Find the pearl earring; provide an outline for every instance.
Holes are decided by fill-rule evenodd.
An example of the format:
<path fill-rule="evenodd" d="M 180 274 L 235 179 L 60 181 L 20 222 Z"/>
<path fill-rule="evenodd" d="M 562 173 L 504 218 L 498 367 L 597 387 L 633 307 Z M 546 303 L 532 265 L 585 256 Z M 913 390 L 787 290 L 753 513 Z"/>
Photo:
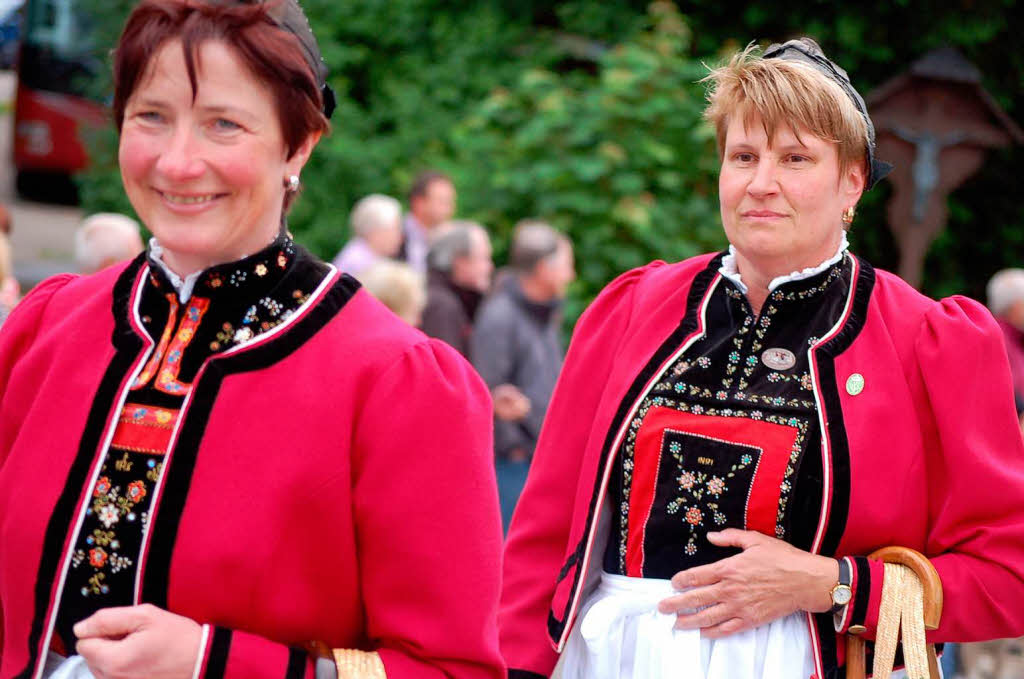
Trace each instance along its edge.
<path fill-rule="evenodd" d="M 300 186 L 300 181 L 299 176 L 294 174 L 289 176 L 286 180 L 286 190 L 291 193 L 294 193 L 298 191 Z"/>
<path fill-rule="evenodd" d="M 848 226 L 852 224 L 854 220 L 855 216 L 856 210 L 854 206 L 850 206 L 843 211 L 842 216 L 842 220 L 844 224 Z"/>

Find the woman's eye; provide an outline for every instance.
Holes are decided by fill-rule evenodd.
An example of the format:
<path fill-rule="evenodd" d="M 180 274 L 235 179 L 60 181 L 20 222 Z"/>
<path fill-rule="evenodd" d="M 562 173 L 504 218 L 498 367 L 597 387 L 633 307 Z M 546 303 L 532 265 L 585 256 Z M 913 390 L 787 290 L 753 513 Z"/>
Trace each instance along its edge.
<path fill-rule="evenodd" d="M 222 118 L 219 118 L 214 121 L 214 127 L 217 131 L 224 132 L 232 132 L 241 129 L 240 125 L 230 120 Z"/>
<path fill-rule="evenodd" d="M 747 163 L 751 162 L 755 159 L 752 153 L 738 153 L 734 155 L 734 159 L 738 162 L 743 163 Z"/>
<path fill-rule="evenodd" d="M 799 164 L 807 162 L 809 159 L 804 156 L 796 154 L 791 154 L 788 159 L 790 163 Z"/>
<path fill-rule="evenodd" d="M 143 111 L 136 114 L 136 117 L 144 122 L 151 123 L 159 123 L 164 120 L 163 116 L 159 112 L 153 111 Z"/>

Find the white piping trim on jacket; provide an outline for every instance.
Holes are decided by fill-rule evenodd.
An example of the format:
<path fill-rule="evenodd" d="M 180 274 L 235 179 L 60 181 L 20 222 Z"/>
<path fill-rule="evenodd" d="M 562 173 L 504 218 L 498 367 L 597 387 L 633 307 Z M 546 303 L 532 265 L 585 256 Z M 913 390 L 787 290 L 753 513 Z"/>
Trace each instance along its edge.
<path fill-rule="evenodd" d="M 812 379 L 813 392 L 818 415 L 821 438 L 823 469 L 823 485 L 822 506 L 819 518 L 819 525 L 810 552 L 818 555 L 830 513 L 833 488 L 830 439 L 828 433 L 826 415 L 821 398 L 821 387 L 816 362 L 816 350 L 825 343 L 835 337 L 848 321 L 856 291 L 860 266 L 856 258 L 851 255 L 852 267 L 851 282 L 843 312 L 840 318 L 829 332 L 808 349 L 808 364 Z M 824 676 L 822 653 L 817 633 L 811 633 L 811 639 L 816 673 L 818 677 Z M 811 630 L 815 629 L 814 615 L 808 611 L 807 618 Z"/>
<path fill-rule="evenodd" d="M 210 628 L 210 624 L 203 624 L 201 628 L 201 637 L 199 645 L 195 664 L 192 675 L 192 679 L 200 679 L 202 669 L 203 669 L 209 637 Z"/>
<path fill-rule="evenodd" d="M 148 556 L 150 529 L 154 523 L 158 510 L 164 484 L 172 458 L 172 452 L 177 444 L 181 426 L 186 418 L 196 386 L 210 363 L 225 356 L 236 354 L 264 343 L 296 323 L 314 306 L 319 302 L 324 292 L 338 278 L 338 270 L 332 265 L 328 265 L 329 271 L 320 284 L 310 296 L 287 320 L 270 330 L 235 346 L 217 355 L 208 357 L 199 368 L 183 401 L 164 456 L 164 466 L 154 488 L 149 518 L 143 531 L 142 541 L 137 569 L 133 598 L 133 603 L 138 604 L 141 597 L 142 581 Z"/>
<path fill-rule="evenodd" d="M 612 468 L 616 458 L 616 454 L 627 429 L 637 410 L 649 392 L 669 367 L 695 342 L 705 334 L 707 308 L 713 293 L 722 278 L 721 273 L 716 273 L 715 277 L 709 285 L 702 299 L 698 314 L 699 323 L 697 328 L 669 358 L 660 367 L 643 388 L 622 423 L 612 444 L 604 469 L 595 512 L 589 528 L 587 542 L 579 570 L 584 575 L 578 579 L 579 584 L 571 594 L 571 604 L 565 620 L 564 629 L 555 650 L 560 653 L 563 651 L 572 627 L 572 621 L 579 605 L 579 598 L 585 578 L 590 558 L 600 512 Z"/>
<path fill-rule="evenodd" d="M 86 488 L 79 492 L 87 494 L 75 523 L 74 529 L 68 542 L 55 592 L 52 599 L 50 614 L 34 675 L 35 679 L 41 679 L 45 666 L 46 650 L 50 646 L 71 559 L 89 505 L 88 492 L 94 487 L 102 468 L 102 462 L 105 458 L 115 432 L 117 424 L 131 388 L 146 364 L 155 345 L 153 339 L 145 332 L 139 314 L 139 306 L 141 299 L 141 286 L 139 282 L 145 279 L 149 266 L 144 266 L 138 274 L 133 292 L 132 315 L 150 345 L 143 351 L 118 398 L 117 407 L 108 414 L 107 430 L 98 454 L 93 462 L 93 470 Z"/>

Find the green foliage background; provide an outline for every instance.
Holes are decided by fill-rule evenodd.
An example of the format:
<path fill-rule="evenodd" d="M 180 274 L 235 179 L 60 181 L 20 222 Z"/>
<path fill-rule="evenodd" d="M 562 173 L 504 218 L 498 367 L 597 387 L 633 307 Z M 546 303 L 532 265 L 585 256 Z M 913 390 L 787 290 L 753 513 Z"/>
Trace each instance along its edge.
<path fill-rule="evenodd" d="M 332 257 L 348 237 L 347 212 L 356 198 L 374 191 L 403 196 L 417 171 L 437 167 L 451 173 L 459 189 L 459 215 L 479 220 L 493 231 L 500 260 L 513 224 L 523 217 L 542 216 L 568 232 L 576 244 L 580 279 L 571 291 L 571 318 L 617 273 L 655 258 L 673 260 L 725 246 L 718 217 L 714 136 L 701 119 L 704 67 L 754 39 L 765 43 L 805 34 L 816 38 L 852 75 L 865 94 L 932 48 L 953 44 L 986 75 L 986 87 L 1015 120 L 1024 118 L 1024 51 L 1011 47 L 1020 33 L 1013 0 L 904 0 L 866 5 L 813 0 L 781 11 L 775 3 L 670 2 L 486 0 L 470 3 L 435 0 L 303 0 L 321 45 L 339 101 L 331 135 L 322 141 L 303 175 L 304 191 L 289 219 L 297 238 L 323 257 Z M 932 295 L 983 294 L 984 281 L 995 270 L 1024 260 L 1024 205 L 1018 197 L 1021 148 L 992 153 L 985 168 L 951 197 L 951 223 L 928 257 L 923 288 Z M 129 210 L 116 169 L 116 136 L 107 129 L 92 136 L 93 168 L 79 178 L 85 210 Z M 865 197 L 852 237 L 855 249 L 881 267 L 895 268 L 897 254 L 882 213 L 888 190 L 884 185 Z M 112 45 L 131 4 L 128 0 L 89 0 L 97 17 L 98 45 Z M 99 95 L 109 88 L 109 77 L 92 85 Z"/>

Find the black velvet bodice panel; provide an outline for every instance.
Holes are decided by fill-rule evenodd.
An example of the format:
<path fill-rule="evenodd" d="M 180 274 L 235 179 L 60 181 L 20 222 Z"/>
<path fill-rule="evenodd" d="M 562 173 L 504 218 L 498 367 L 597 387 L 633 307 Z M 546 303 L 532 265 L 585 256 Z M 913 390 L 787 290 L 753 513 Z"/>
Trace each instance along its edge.
<path fill-rule="evenodd" d="M 705 536 L 710 531 L 734 528 L 757 530 L 807 550 L 816 532 L 822 497 L 822 468 L 818 417 L 809 349 L 841 319 L 850 289 L 853 268 L 849 255 L 832 266 L 808 278 L 786 282 L 771 292 L 757 316 L 734 282 L 722 276 L 711 293 L 706 312 L 706 332 L 670 364 L 641 402 L 618 452 L 609 489 L 612 511 L 612 530 L 603 564 L 608 572 L 639 577 L 669 578 L 680 570 L 716 561 L 737 551 L 712 545 Z"/>

